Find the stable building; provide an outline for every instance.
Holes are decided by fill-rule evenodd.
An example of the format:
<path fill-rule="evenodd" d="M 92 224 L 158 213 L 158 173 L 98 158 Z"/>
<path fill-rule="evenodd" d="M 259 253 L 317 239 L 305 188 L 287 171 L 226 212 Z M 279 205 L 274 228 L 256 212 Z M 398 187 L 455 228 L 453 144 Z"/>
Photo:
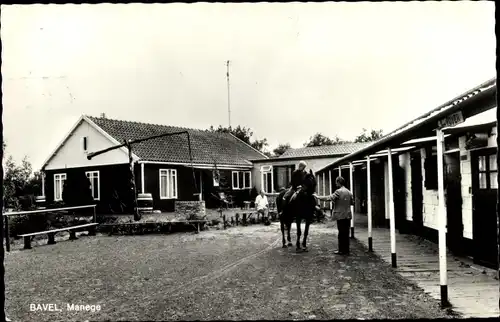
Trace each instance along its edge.
<path fill-rule="evenodd" d="M 43 180 L 43 194 L 49 205 L 62 202 L 66 180 L 88 177 L 90 188 L 99 213 L 125 213 L 130 211 L 132 199 L 130 195 L 130 167 L 128 150 L 123 147 L 96 156 L 88 161 L 88 153 L 106 149 L 121 144 L 125 141 L 149 137 L 166 133 L 189 132 L 191 151 L 186 133 L 158 138 L 134 144 L 132 150 L 133 171 L 138 193 L 151 193 L 153 200 L 153 209 L 164 211 L 174 211 L 176 202 L 187 201 L 204 201 L 206 207 L 217 207 L 221 204 L 217 197 L 219 192 L 230 194 L 241 204 L 250 198 L 250 193 L 255 183 L 252 160 L 266 160 L 268 157 L 229 133 L 218 133 L 209 131 L 110 119 L 103 117 L 82 116 L 75 124 L 42 166 Z"/>

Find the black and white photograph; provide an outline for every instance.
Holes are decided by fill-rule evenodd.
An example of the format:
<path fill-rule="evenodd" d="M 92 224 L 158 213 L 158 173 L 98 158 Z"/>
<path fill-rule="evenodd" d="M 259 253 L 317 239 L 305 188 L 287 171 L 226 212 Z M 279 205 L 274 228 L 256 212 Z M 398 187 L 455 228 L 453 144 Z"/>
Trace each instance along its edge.
<path fill-rule="evenodd" d="M 2 4 L 0 9 L 1 67 L 2 212 L 1 233 L 1 321 L 179 321 L 441 319 L 500 318 L 500 225 L 496 48 L 495 1 L 383 1 L 379 2 L 222 2 L 162 3 Z"/>

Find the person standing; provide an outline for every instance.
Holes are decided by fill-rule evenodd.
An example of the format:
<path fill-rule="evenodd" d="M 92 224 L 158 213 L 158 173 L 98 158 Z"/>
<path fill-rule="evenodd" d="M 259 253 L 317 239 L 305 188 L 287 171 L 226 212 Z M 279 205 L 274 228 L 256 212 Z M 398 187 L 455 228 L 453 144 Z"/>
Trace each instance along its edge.
<path fill-rule="evenodd" d="M 351 205 L 354 205 L 354 200 L 353 195 L 345 186 L 345 181 L 343 177 L 340 176 L 336 178 L 337 189 L 331 196 L 316 196 L 319 200 L 328 201 L 332 201 L 334 204 L 334 208 L 332 214 L 332 220 L 337 220 L 338 234 L 338 250 L 333 253 L 341 255 L 349 255 L 350 252 L 349 237 L 350 220 L 352 220 Z"/>

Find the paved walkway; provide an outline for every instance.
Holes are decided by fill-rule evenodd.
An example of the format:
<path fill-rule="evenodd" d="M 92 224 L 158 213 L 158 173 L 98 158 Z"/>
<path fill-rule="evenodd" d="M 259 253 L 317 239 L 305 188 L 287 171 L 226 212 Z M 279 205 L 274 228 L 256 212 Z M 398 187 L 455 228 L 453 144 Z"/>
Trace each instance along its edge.
<path fill-rule="evenodd" d="M 447 262 L 448 270 L 448 286 L 449 300 L 453 306 L 453 310 L 461 314 L 465 317 L 500 317 L 500 311 L 498 306 L 499 298 L 499 282 L 496 278 L 496 271 L 473 264 L 471 260 L 454 256 L 448 252 Z M 438 244 L 410 235 L 401 235 L 396 231 L 397 272 L 415 283 L 434 298 L 440 301 L 439 270 Z M 390 231 L 386 228 L 372 228 L 373 251 L 390 265 L 391 261 L 390 242 Z M 368 242 L 367 215 L 357 214 L 355 218 L 355 238 L 367 246 Z"/>

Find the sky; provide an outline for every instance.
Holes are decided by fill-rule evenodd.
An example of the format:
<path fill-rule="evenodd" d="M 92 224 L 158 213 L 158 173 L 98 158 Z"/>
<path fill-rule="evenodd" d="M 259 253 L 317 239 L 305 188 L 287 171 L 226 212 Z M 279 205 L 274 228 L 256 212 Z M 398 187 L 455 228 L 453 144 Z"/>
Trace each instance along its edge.
<path fill-rule="evenodd" d="M 21 5 L 1 7 L 3 119 L 7 153 L 19 161 L 27 155 L 35 170 L 39 168 L 82 114 L 97 116 L 104 112 L 108 118 L 205 129 L 213 125 L 228 125 L 228 94 L 225 62 L 230 59 L 230 91 L 231 125 L 250 127 L 256 139 L 267 138 L 270 150 L 283 142 L 299 148 L 316 132 L 351 140 L 364 129 L 382 129 L 386 133 L 495 76 L 496 49 L 494 1 L 428 2 L 287 3 L 213 4 L 110 4 L 88 5 Z"/>

